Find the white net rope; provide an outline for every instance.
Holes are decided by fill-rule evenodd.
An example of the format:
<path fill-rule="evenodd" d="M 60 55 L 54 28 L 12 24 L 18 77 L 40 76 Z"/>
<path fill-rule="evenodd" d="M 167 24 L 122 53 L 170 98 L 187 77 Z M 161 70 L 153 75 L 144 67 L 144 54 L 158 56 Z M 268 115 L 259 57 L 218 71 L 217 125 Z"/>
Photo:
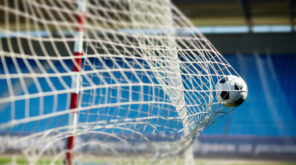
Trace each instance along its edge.
<path fill-rule="evenodd" d="M 74 147 L 75 155 L 74 159 L 77 163 L 93 159 L 92 154 L 100 161 L 121 163 L 128 162 L 143 162 L 156 163 L 165 159 L 180 156 L 188 149 L 194 140 L 204 128 L 232 110 L 219 104 L 214 95 L 216 82 L 225 75 L 238 75 L 235 71 L 211 44 L 169 0 L 82 0 L 78 1 L 70 0 L 1 0 L 0 5 L 0 76 L 0 156 L 10 157 L 13 164 L 22 161 L 34 164 L 62 164 L 67 151 L 65 147 L 66 139 L 74 133 L 76 138 Z M 77 28 L 82 25 L 77 21 L 79 3 L 85 3 L 85 14 L 83 39 L 82 64 L 79 74 L 72 71 L 73 65 L 79 66 L 76 61 L 77 57 L 73 55 L 74 46 L 78 39 Z M 77 113 L 77 124 L 69 124 L 71 93 L 78 91 L 79 95 Z M 79 88 L 75 89 L 70 85 L 77 74 L 80 79 Z"/>

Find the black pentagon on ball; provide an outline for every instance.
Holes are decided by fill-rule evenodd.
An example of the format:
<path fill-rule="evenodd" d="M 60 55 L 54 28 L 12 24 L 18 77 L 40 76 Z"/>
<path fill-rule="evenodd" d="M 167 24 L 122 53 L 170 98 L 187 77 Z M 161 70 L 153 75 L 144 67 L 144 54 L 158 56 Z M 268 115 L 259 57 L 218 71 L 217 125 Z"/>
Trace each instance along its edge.
<path fill-rule="evenodd" d="M 238 106 L 242 104 L 245 100 L 241 98 L 240 98 L 234 102 L 235 106 Z"/>
<path fill-rule="evenodd" d="M 225 91 L 222 91 L 220 95 L 223 100 L 225 100 L 229 99 L 229 92 Z"/>
<path fill-rule="evenodd" d="M 226 76 L 225 78 L 221 79 L 220 82 L 221 83 L 223 84 L 224 83 L 229 80 L 228 79 Z"/>
<path fill-rule="evenodd" d="M 235 83 L 234 87 L 236 91 L 237 90 L 242 90 L 242 87 L 239 85 Z"/>

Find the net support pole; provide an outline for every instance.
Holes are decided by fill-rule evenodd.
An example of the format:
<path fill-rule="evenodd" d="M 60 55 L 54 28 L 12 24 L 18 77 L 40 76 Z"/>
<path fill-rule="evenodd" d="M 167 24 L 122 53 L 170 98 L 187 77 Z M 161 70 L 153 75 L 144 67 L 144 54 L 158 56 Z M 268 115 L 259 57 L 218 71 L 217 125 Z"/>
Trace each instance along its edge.
<path fill-rule="evenodd" d="M 66 150 L 66 165 L 73 165 L 74 153 L 75 135 L 77 123 L 78 121 L 77 113 L 78 103 L 79 92 L 80 78 L 80 74 L 81 64 L 83 52 L 83 38 L 84 32 L 85 12 L 86 0 L 77 0 L 77 15 L 76 17 L 77 25 L 75 33 L 75 38 L 74 49 L 73 56 L 74 54 L 73 67 L 73 75 L 71 81 L 71 88 L 75 90 L 75 91 L 71 93 L 70 110 L 69 121 L 70 135 L 67 139 Z"/>

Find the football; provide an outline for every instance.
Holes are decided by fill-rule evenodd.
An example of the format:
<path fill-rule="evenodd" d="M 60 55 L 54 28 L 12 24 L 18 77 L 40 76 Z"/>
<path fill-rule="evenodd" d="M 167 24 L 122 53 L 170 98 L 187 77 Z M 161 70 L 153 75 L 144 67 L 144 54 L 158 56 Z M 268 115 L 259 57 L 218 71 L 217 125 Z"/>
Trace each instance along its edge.
<path fill-rule="evenodd" d="M 248 89 L 246 84 L 244 80 L 240 77 L 232 75 L 227 75 L 217 81 L 215 88 L 215 92 L 217 100 L 223 105 L 227 107 L 236 107 L 240 105 L 246 100 L 248 93 Z"/>

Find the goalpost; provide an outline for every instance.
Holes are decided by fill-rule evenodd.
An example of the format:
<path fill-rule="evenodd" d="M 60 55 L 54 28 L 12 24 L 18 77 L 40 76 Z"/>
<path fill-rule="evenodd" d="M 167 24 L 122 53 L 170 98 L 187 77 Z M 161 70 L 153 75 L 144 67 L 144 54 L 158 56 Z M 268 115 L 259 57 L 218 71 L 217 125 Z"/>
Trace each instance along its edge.
<path fill-rule="evenodd" d="M 77 115 L 78 101 L 79 90 L 80 80 L 80 71 L 82 59 L 83 58 L 79 57 L 83 55 L 83 41 L 85 12 L 86 0 L 78 0 L 77 3 L 78 3 L 78 7 L 77 8 L 78 14 L 76 18 L 78 24 L 76 28 L 75 36 L 74 51 L 73 55 L 79 58 L 75 58 L 75 62 L 73 64 L 73 72 L 75 73 L 71 80 L 71 88 L 76 90 L 72 93 L 71 94 L 70 110 L 71 112 L 69 116 L 69 126 L 73 128 L 72 135 L 67 138 L 67 142 L 66 149 L 67 150 L 66 157 L 66 164 L 68 165 L 72 165 L 73 163 L 74 152 L 75 138 L 76 128 L 78 120 Z"/>
<path fill-rule="evenodd" d="M 169 0 L 8 0 L 4 0 L 0 5 L 0 13 L 4 16 L 0 20 L 0 81 L 2 88 L 0 92 L 0 159 L 4 156 L 8 163 L 16 164 L 21 161 L 30 164 L 83 164 L 89 162 L 117 164 L 177 164 L 181 161 L 187 165 L 194 164 L 192 143 L 203 129 L 234 109 L 222 106 L 214 96 L 216 82 L 225 75 L 238 75 L 231 66 L 213 46 Z"/>

